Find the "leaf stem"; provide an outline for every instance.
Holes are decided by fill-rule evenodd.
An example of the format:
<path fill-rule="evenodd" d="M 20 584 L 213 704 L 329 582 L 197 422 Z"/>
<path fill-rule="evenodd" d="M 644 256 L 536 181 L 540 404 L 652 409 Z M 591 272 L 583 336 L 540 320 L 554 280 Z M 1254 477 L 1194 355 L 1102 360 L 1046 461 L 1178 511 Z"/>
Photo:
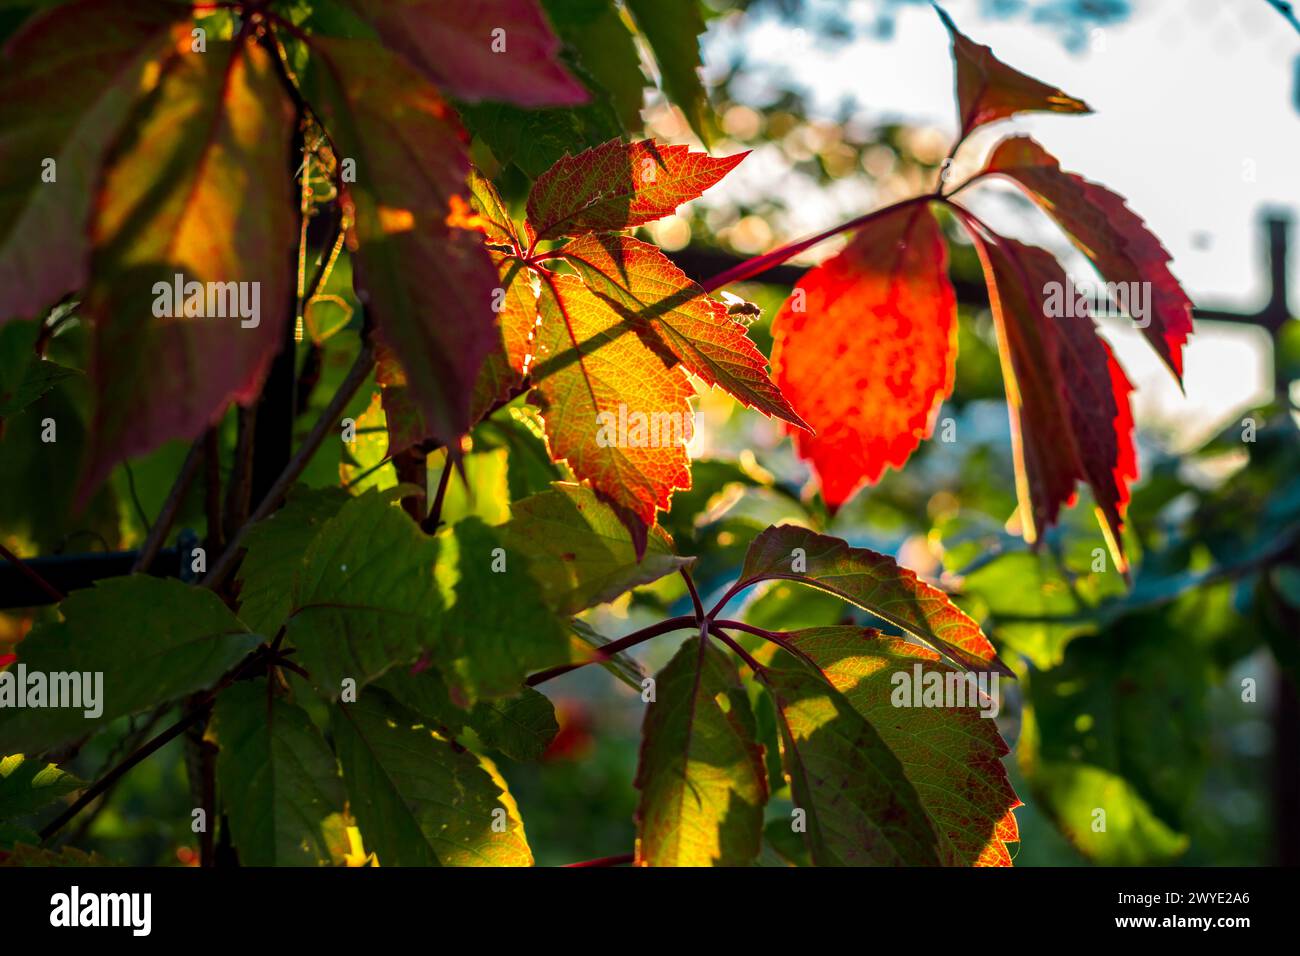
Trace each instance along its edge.
<path fill-rule="evenodd" d="M 441 522 L 441 514 L 453 467 L 453 463 L 450 447 L 440 477 L 434 500 L 431 509 L 421 523 L 421 529 L 427 534 L 435 534 Z"/>
<path fill-rule="evenodd" d="M 635 862 L 635 854 L 629 853 L 566 864 L 562 868 L 584 868 L 609 867 L 629 864 Z"/>
<path fill-rule="evenodd" d="M 177 477 L 147 536 L 136 561 L 131 572 L 147 572 L 152 564 L 171 529 L 180 506 L 203 461 L 207 432 L 192 444 Z"/>
<path fill-rule="evenodd" d="M 751 258 L 700 284 L 705 291 L 710 293 L 724 286 L 752 278 L 782 263 L 796 255 L 840 233 L 865 226 L 875 219 L 896 211 L 900 208 L 931 200 L 935 197 L 929 193 L 900 201 L 847 221 L 815 235 L 788 244 L 766 253 Z"/>
<path fill-rule="evenodd" d="M 13 565 L 25 576 L 40 588 L 57 603 L 63 601 L 65 597 L 63 593 L 21 559 L 2 544 L 0 544 L 0 556 Z"/>
<path fill-rule="evenodd" d="M 629 648 L 657 636 L 679 630 L 696 629 L 697 622 L 694 616 L 680 616 L 665 620 L 632 633 L 601 647 L 592 658 L 579 662 L 558 666 L 533 674 L 524 682 L 531 687 L 590 664 L 603 662 Z"/>
<path fill-rule="evenodd" d="M 220 586 L 232 569 L 240 551 L 242 541 L 249 527 L 268 516 L 276 507 L 321 445 L 327 432 L 334 427 L 343 410 L 369 374 L 373 363 L 373 346 L 367 339 L 363 339 L 360 351 L 352 367 L 316 423 L 256 509 L 232 536 L 224 552 L 200 585 L 214 590 Z"/>
<path fill-rule="evenodd" d="M 701 600 L 694 581 L 687 568 L 683 567 L 678 570 L 685 582 L 692 600 L 697 622 L 703 624 L 706 619 Z"/>

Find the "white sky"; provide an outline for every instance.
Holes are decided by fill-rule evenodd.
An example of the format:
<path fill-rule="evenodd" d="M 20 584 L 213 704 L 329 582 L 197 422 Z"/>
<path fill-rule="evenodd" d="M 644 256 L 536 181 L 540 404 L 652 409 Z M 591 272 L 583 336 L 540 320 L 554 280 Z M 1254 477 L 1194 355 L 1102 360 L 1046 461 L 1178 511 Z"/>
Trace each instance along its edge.
<path fill-rule="evenodd" d="M 1089 102 L 1096 114 L 1083 117 L 1028 115 L 994 126 L 986 136 L 967 145 L 975 157 L 1007 132 L 1028 131 L 1060 160 L 1063 168 L 1081 173 L 1125 196 L 1173 254 L 1173 268 L 1196 304 L 1253 312 L 1266 293 L 1259 221 L 1262 210 L 1274 206 L 1300 213 L 1300 119 L 1292 100 L 1296 54 L 1300 53 L 1300 36 L 1263 0 L 1137 0 L 1132 17 L 1094 33 L 1086 49 L 1070 53 L 1053 30 L 1026 20 L 981 18 L 978 0 L 948 0 L 945 6 L 963 32 L 1011 65 Z M 864 28 L 851 43 L 824 48 L 780 22 L 738 18 L 713 26 L 704 46 L 707 66 L 721 69 L 736 44 L 743 44 L 752 67 L 771 65 L 808 92 L 813 114 L 833 117 L 845 93 L 851 90 L 873 118 L 933 126 L 952 136 L 956 126 L 948 37 L 934 11 L 922 6 L 898 9 L 894 36 L 882 42 Z M 1135 399 L 1140 424 L 1173 430 L 1181 447 L 1206 436 L 1269 393 L 1267 354 L 1252 331 L 1201 323 L 1186 353 L 1186 399 L 1133 329 L 1106 328 L 1138 392 Z M 1059 249 L 1066 247 L 1056 232 L 982 189 L 967 199 L 998 228 Z M 810 232 L 834 224 L 841 211 L 824 201 L 809 203 L 795 232 Z M 876 4 L 851 0 L 845 6 L 854 21 L 869 24 L 877 12 Z M 1292 230 L 1291 285 L 1300 285 L 1300 233 Z M 758 164 L 736 170 L 765 178 Z M 1092 278 L 1088 271 L 1071 267 L 1077 277 Z"/>

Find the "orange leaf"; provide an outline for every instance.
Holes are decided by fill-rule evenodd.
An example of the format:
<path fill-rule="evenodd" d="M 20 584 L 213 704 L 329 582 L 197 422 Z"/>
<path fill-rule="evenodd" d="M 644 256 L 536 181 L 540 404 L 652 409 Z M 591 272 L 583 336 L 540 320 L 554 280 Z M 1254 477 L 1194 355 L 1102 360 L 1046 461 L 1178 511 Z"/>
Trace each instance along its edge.
<path fill-rule="evenodd" d="M 724 158 L 714 158 L 681 145 L 661 146 L 650 140 L 629 143 L 613 140 L 573 156 L 565 155 L 535 181 L 527 202 L 528 223 L 538 239 L 626 229 L 670 215 L 680 205 L 698 197 L 740 162 L 748 152 Z"/>
<path fill-rule="evenodd" d="M 800 427 L 807 428 L 766 373 L 767 360 L 747 335 L 747 328 L 732 318 L 723 304 L 711 298 L 655 247 L 624 235 L 582 236 L 563 249 L 564 258 L 576 269 L 592 291 L 634 322 L 652 347 L 666 348 L 686 369 L 710 385 L 720 387 L 744 404 Z"/>
<path fill-rule="evenodd" d="M 1087 482 L 1093 491 L 1100 523 L 1119 571 L 1128 570 L 1121 536 L 1131 481 L 1138 475 L 1132 437 L 1133 424 L 1129 398 L 1132 387 L 1088 315 L 1054 319 L 1047 308 L 1048 287 L 1066 283 L 1065 271 L 1046 251 L 972 228 L 984 270 L 999 338 L 1011 420 L 1021 517 L 1026 539 L 1033 542 L 1058 518 L 1060 507 L 1073 501 L 1076 480 Z"/>
<path fill-rule="evenodd" d="M 1056 159 L 1029 136 L 1015 136 L 1000 142 L 988 161 L 987 172 L 999 173 L 1013 180 L 1055 220 L 1110 283 L 1149 283 L 1148 315 L 1134 317 L 1155 349 L 1181 383 L 1183 346 L 1192 329 L 1192 303 L 1168 267 L 1171 256 L 1120 196 L 1078 175 L 1062 171 Z"/>
<path fill-rule="evenodd" d="M 813 464 L 824 498 L 832 509 L 839 507 L 864 483 L 877 481 L 886 466 L 900 467 L 932 429 L 937 410 L 952 388 L 956 347 L 956 302 L 946 271 L 946 250 L 937 221 L 923 204 L 902 206 L 863 227 L 845 250 L 805 275 L 773 321 L 773 362 L 777 386 L 816 431 L 816 435 L 795 434 L 799 455 Z"/>
<path fill-rule="evenodd" d="M 1091 108 L 1082 101 L 1014 69 L 996 58 L 989 47 L 975 43 L 961 33 L 947 14 L 935 7 L 952 37 L 952 51 L 956 69 L 956 80 L 962 139 L 979 126 L 1005 118 L 1019 112 L 1036 111 L 1067 113 L 1091 113 Z"/>
<path fill-rule="evenodd" d="M 532 372 L 552 458 L 567 460 L 577 478 L 589 481 L 600 494 L 652 526 L 657 509 L 667 509 L 672 490 L 690 488 L 690 472 L 685 446 L 693 433 L 692 413 L 688 400 L 694 391 L 682 370 L 668 367 L 663 358 L 628 328 L 625 320 L 572 275 L 545 275 L 540 300 L 542 322 L 536 337 L 536 362 Z"/>

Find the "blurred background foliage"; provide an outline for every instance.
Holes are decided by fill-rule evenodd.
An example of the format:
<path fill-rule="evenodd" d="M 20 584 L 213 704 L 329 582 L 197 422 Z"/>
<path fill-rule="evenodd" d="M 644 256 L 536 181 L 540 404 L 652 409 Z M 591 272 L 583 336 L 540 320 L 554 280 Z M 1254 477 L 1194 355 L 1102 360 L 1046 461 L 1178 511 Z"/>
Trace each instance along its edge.
<path fill-rule="evenodd" d="M 1240 414 L 1200 447 L 1177 449 L 1139 424 L 1142 472 L 1129 512 L 1130 582 L 1111 568 L 1086 493 L 1035 553 L 1014 532 L 1014 476 L 1000 368 L 986 302 L 962 296 L 956 389 L 939 416 L 940 429 L 910 460 L 832 517 L 806 489 L 809 473 L 778 426 L 713 390 L 698 398 L 692 490 L 678 493 L 663 521 L 681 553 L 698 556 L 696 577 L 706 601 L 733 579 L 750 538 L 773 522 L 799 522 L 889 554 L 947 589 L 983 626 L 1018 674 L 997 721 L 1013 752 L 1006 758 L 1021 799 L 1018 865 L 1297 863 L 1297 667 L 1300 660 L 1300 433 L 1294 388 Z M 477 163 L 519 204 L 533 178 L 561 155 L 619 136 L 708 143 L 719 154 L 752 148 L 768 189 L 701 201 L 641 230 L 699 279 L 797 235 L 790 209 L 813 191 L 843 218 L 932 187 L 949 143 L 938 129 L 879 118 L 850 96 L 835 117 L 809 116 L 806 91 L 742 53 L 709 65 L 710 86 L 693 89 L 694 63 L 669 56 L 652 40 L 654 16 L 679 17 L 703 30 L 744 17 L 771 17 L 833 45 L 857 30 L 834 0 L 668 0 L 615 7 L 603 0 L 542 0 L 575 71 L 594 91 L 591 105 L 538 112 L 485 103 L 462 109 Z M 179 441 L 119 468 L 83 514 L 69 507 L 88 399 L 84 376 L 72 370 L 27 409 L 4 420 L 0 452 L 0 540 L 21 555 L 55 555 L 137 548 L 188 451 Z M 540 764 L 497 760 L 519 804 L 538 863 L 554 864 L 624 852 L 633 843 L 634 777 L 643 705 L 638 692 L 600 668 L 583 668 L 545 685 L 562 731 Z M 195 859 L 183 741 L 175 741 L 124 778 L 72 836 L 72 842 L 129 863 L 190 863 Z M 564 475 L 547 457 L 534 412 L 516 401 L 474 429 L 464 481 L 453 480 L 444 517 L 479 514 L 491 525 L 507 520 L 506 505 Z M 345 249 L 302 333 L 298 429 L 305 434 L 353 360 L 360 319 Z M 306 484 L 393 487 L 400 478 L 387 453 L 385 412 L 371 384 L 349 406 L 360 440 L 353 446 L 326 443 L 303 477 Z M 1135 12 L 1126 0 L 981 0 L 979 14 L 1033 24 L 1039 41 L 1067 51 Z M 779 582 L 748 596 L 742 617 L 765 628 L 792 628 L 844 621 L 844 604 Z M 611 639 L 691 607 L 679 579 L 671 576 L 585 615 L 592 628 Z M 142 716 L 90 741 L 68 768 L 93 780 L 155 726 Z M 71 303 L 55 318 L 49 358 L 70 370 L 85 369 L 86 334 Z M 750 333 L 769 352 L 769 322 L 790 286 L 757 281 L 730 289 L 763 308 Z M 1280 386 L 1300 379 L 1300 324 L 1293 317 L 1282 330 L 1274 357 Z M 953 279 L 959 288 L 980 288 L 980 269 L 968 244 L 950 227 Z M 44 610 L 0 614 L 0 655 L 16 644 Z M 922 0 L 870 0 L 872 30 L 887 39 L 899 10 Z M 4 365 L 28 348 L 36 326 L 11 323 L 0 335 Z M 176 527 L 207 535 L 200 482 L 181 508 Z M 671 637 L 639 647 L 637 657 L 651 674 L 676 651 Z M 232 410 L 220 428 L 223 487 L 234 457 L 238 414 Z M 318 29 L 327 3 L 282 3 L 300 23 Z M 51 415 L 62 430 L 53 461 L 34 424 Z M 37 5 L 2 3 L 0 38 Z M 789 819 L 789 791 L 782 789 L 768 807 L 770 821 Z M 1094 809 L 1106 810 L 1106 832 L 1093 830 Z M 218 35 L 231 25 L 219 12 L 210 23 Z"/>

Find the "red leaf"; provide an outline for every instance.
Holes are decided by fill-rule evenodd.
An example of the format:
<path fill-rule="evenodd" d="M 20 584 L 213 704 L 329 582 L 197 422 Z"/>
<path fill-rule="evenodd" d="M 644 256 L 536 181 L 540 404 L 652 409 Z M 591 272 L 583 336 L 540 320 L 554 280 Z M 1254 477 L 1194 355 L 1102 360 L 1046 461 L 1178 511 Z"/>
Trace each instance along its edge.
<path fill-rule="evenodd" d="M 974 128 L 1026 111 L 1041 111 L 1067 113 L 1091 113 L 1091 108 L 1082 101 L 1014 69 L 996 58 L 989 47 L 975 43 L 962 34 L 944 11 L 935 7 L 951 35 L 961 127 L 961 138 L 965 138 Z"/>
<path fill-rule="evenodd" d="M 1109 283 L 1150 283 L 1149 311 L 1142 331 L 1181 383 L 1183 346 L 1192 329 L 1191 301 L 1169 269 L 1170 255 L 1119 195 L 1076 174 L 1061 171 L 1058 161 L 1029 136 L 1017 136 L 1002 141 L 990 156 L 986 171 L 1008 176 L 1056 220 Z"/>
<path fill-rule="evenodd" d="M 817 433 L 794 436 L 799 455 L 813 464 L 826 502 L 833 509 L 841 506 L 864 483 L 877 481 L 886 466 L 900 467 L 932 429 L 937 410 L 952 388 L 956 347 L 956 302 L 946 271 L 946 249 L 937 221 L 923 204 L 900 207 L 863 227 L 845 250 L 805 275 L 773 321 L 773 363 L 777 386 Z"/>
<path fill-rule="evenodd" d="M 633 321 L 652 347 L 664 348 L 690 372 L 712 386 L 719 386 L 745 405 L 805 429 L 807 428 L 766 373 L 767 360 L 748 336 L 746 328 L 730 316 L 725 305 L 711 298 L 654 246 L 623 235 L 583 236 L 563 248 L 563 254 L 592 290 Z"/>
<path fill-rule="evenodd" d="M 287 169 L 292 125 L 290 106 L 266 52 L 255 42 L 210 41 L 206 54 L 191 53 L 189 31 L 182 28 L 131 124 L 136 133 L 120 143 L 108 159 L 92 221 L 92 282 L 84 308 L 96 327 L 91 368 L 96 395 L 95 416 L 81 496 L 97 484 L 118 460 L 151 450 L 170 438 L 191 438 L 219 418 L 230 401 L 252 402 L 280 343 L 287 318 L 295 238 L 291 170 Z M 207 285 L 201 315 L 184 314 L 156 317 L 159 300 L 154 283 L 173 286 L 178 273 L 186 283 L 240 283 L 250 308 L 256 291 L 260 314 L 250 327 L 231 309 L 211 316 L 216 286 Z"/>
<path fill-rule="evenodd" d="M 699 197 L 742 160 L 748 152 L 717 159 L 682 145 L 662 146 L 649 139 L 629 144 L 613 140 L 573 156 L 564 156 L 535 181 L 527 202 L 528 224 L 538 239 L 628 229 L 672 214 L 678 206 Z"/>
<path fill-rule="evenodd" d="M 1127 571 L 1122 539 L 1123 517 L 1129 498 L 1129 484 L 1138 474 L 1132 438 L 1133 424 L 1129 398 L 1132 387 L 1088 315 L 1054 319 L 1047 308 L 1048 288 L 1065 286 L 1066 273 L 1048 252 L 1004 237 L 984 234 L 976 227 L 972 231 L 989 286 L 990 301 L 998 332 L 1011 420 L 1022 524 L 1026 540 L 1035 541 L 1058 517 L 1061 505 L 1073 502 L 1075 481 L 1086 481 L 1092 489 L 1100 523 L 1119 571 Z"/>
<path fill-rule="evenodd" d="M 436 84 L 464 100 L 501 100 L 525 107 L 577 105 L 589 101 L 587 90 L 569 74 L 557 57 L 560 43 L 534 0 L 356 0 L 387 46 L 406 57 Z"/>
<path fill-rule="evenodd" d="M 454 114 L 433 88 L 403 62 L 364 42 L 314 37 L 305 92 L 322 117 L 339 157 L 356 160 L 356 182 L 344 184 L 344 205 L 354 215 L 348 243 L 355 251 L 354 286 L 375 322 L 379 339 L 393 349 L 405 372 L 412 399 L 420 406 L 432 437 L 449 444 L 471 425 L 472 392 L 483 364 L 499 340 L 492 304 L 499 280 L 471 211 L 467 181 L 469 165 Z"/>
<path fill-rule="evenodd" d="M 533 375 L 552 458 L 567 460 L 577 478 L 589 481 L 600 494 L 649 526 L 654 524 L 657 509 L 667 509 L 673 489 L 690 487 L 690 469 L 685 447 L 694 429 L 689 399 L 694 391 L 682 370 L 666 366 L 664 359 L 627 328 L 622 317 L 571 275 L 545 276 L 540 301 L 542 321 L 536 337 L 537 355 Z"/>
<path fill-rule="evenodd" d="M 85 285 L 90 247 L 86 236 L 94 186 L 102 159 L 136 99 L 146 68 L 166 52 L 170 25 L 189 12 L 163 2 L 137 2 L 125 8 L 108 0 L 90 0 L 35 15 L 6 46 L 0 68 L 0 185 L 0 287 L 5 290 L 0 322 L 15 317 L 32 318 L 66 294 Z M 57 185 L 44 180 L 45 160 L 54 160 Z"/>

